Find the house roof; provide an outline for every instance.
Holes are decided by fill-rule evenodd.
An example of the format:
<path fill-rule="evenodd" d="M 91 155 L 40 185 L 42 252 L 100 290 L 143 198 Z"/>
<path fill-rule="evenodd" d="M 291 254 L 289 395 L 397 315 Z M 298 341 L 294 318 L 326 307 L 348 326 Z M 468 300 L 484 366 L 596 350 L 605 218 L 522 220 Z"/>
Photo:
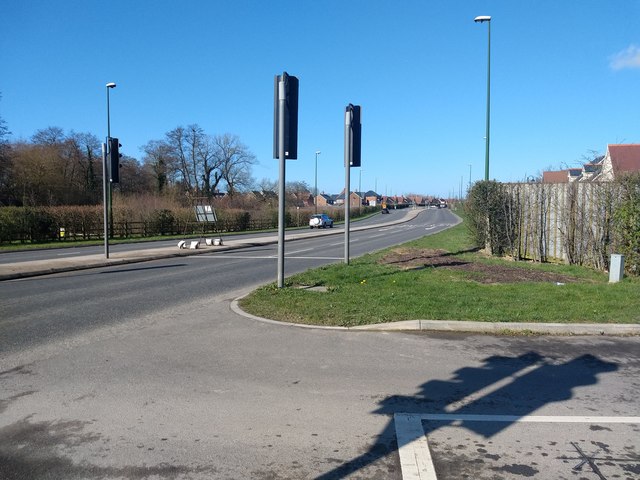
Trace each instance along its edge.
<path fill-rule="evenodd" d="M 569 183 L 569 170 L 561 170 L 559 171 L 543 171 L 542 183 Z"/>
<path fill-rule="evenodd" d="M 614 175 L 640 171 L 640 144 L 608 144 L 608 150 L 611 160 Z"/>

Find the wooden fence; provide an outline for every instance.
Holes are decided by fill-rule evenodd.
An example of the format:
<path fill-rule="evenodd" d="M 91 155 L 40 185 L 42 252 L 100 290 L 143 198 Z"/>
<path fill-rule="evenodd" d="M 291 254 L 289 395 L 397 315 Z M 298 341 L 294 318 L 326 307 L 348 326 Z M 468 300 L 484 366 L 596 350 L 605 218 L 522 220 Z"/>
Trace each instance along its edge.
<path fill-rule="evenodd" d="M 614 183 L 574 182 L 562 184 L 525 183 L 505 184 L 511 203 L 505 207 L 507 216 L 514 227 L 512 232 L 515 257 L 542 261 L 555 260 L 572 264 L 585 265 L 601 270 L 608 269 L 608 257 L 612 252 L 612 228 L 613 212 L 620 199 L 620 186 Z"/>

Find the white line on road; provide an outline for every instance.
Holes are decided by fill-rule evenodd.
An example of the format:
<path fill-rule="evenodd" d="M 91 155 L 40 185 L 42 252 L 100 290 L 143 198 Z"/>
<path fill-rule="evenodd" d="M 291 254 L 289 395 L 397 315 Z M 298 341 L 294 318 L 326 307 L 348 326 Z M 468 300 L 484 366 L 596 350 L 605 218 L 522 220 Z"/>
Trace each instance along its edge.
<path fill-rule="evenodd" d="M 236 255 L 222 255 L 213 254 L 209 255 L 201 255 L 197 257 L 188 257 L 192 259 L 199 258 L 203 258 L 219 260 L 230 259 L 245 259 L 249 260 L 272 259 L 276 259 L 277 255 L 262 256 Z M 292 256 L 286 252 L 285 254 L 286 258 L 291 259 L 299 259 L 322 260 L 340 260 L 344 257 L 331 257 L 309 256 Z"/>
<path fill-rule="evenodd" d="M 403 480 L 437 480 L 437 478 L 426 436 L 421 421 L 416 421 L 413 415 L 405 414 L 395 414 L 394 419 L 402 477 Z"/>
<path fill-rule="evenodd" d="M 315 249 L 313 248 L 305 248 L 307 249 L 303 249 L 295 251 L 289 252 L 285 252 L 285 254 L 289 254 L 292 255 L 308 251 L 311 251 Z"/>
<path fill-rule="evenodd" d="M 422 421 L 425 420 L 450 422 L 453 426 L 468 422 L 496 422 L 519 423 L 552 423 L 615 424 L 640 424 L 640 417 L 630 416 L 615 417 L 611 416 L 544 416 L 526 415 L 522 416 L 508 415 L 438 414 L 418 414 L 396 413 L 394 419 L 403 480 L 437 480 L 436 474 L 428 444 L 428 440 L 423 428 Z"/>

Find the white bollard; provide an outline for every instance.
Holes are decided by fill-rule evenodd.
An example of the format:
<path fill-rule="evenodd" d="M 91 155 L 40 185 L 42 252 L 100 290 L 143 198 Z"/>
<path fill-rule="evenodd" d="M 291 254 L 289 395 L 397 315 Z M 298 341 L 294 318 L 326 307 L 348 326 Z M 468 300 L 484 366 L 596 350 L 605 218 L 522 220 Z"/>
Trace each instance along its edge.
<path fill-rule="evenodd" d="M 624 275 L 624 256 L 620 254 L 611 254 L 609 274 L 609 283 L 613 283 L 618 282 L 622 280 Z"/>

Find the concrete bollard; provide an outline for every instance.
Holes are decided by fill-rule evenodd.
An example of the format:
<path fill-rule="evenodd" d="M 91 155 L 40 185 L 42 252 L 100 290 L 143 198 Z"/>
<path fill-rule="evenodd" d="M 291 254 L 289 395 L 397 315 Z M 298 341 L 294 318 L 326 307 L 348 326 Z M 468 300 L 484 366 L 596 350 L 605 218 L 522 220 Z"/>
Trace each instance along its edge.
<path fill-rule="evenodd" d="M 613 283 L 621 281 L 624 275 L 624 255 L 618 254 L 611 254 L 610 262 L 609 277 L 609 283 Z"/>

